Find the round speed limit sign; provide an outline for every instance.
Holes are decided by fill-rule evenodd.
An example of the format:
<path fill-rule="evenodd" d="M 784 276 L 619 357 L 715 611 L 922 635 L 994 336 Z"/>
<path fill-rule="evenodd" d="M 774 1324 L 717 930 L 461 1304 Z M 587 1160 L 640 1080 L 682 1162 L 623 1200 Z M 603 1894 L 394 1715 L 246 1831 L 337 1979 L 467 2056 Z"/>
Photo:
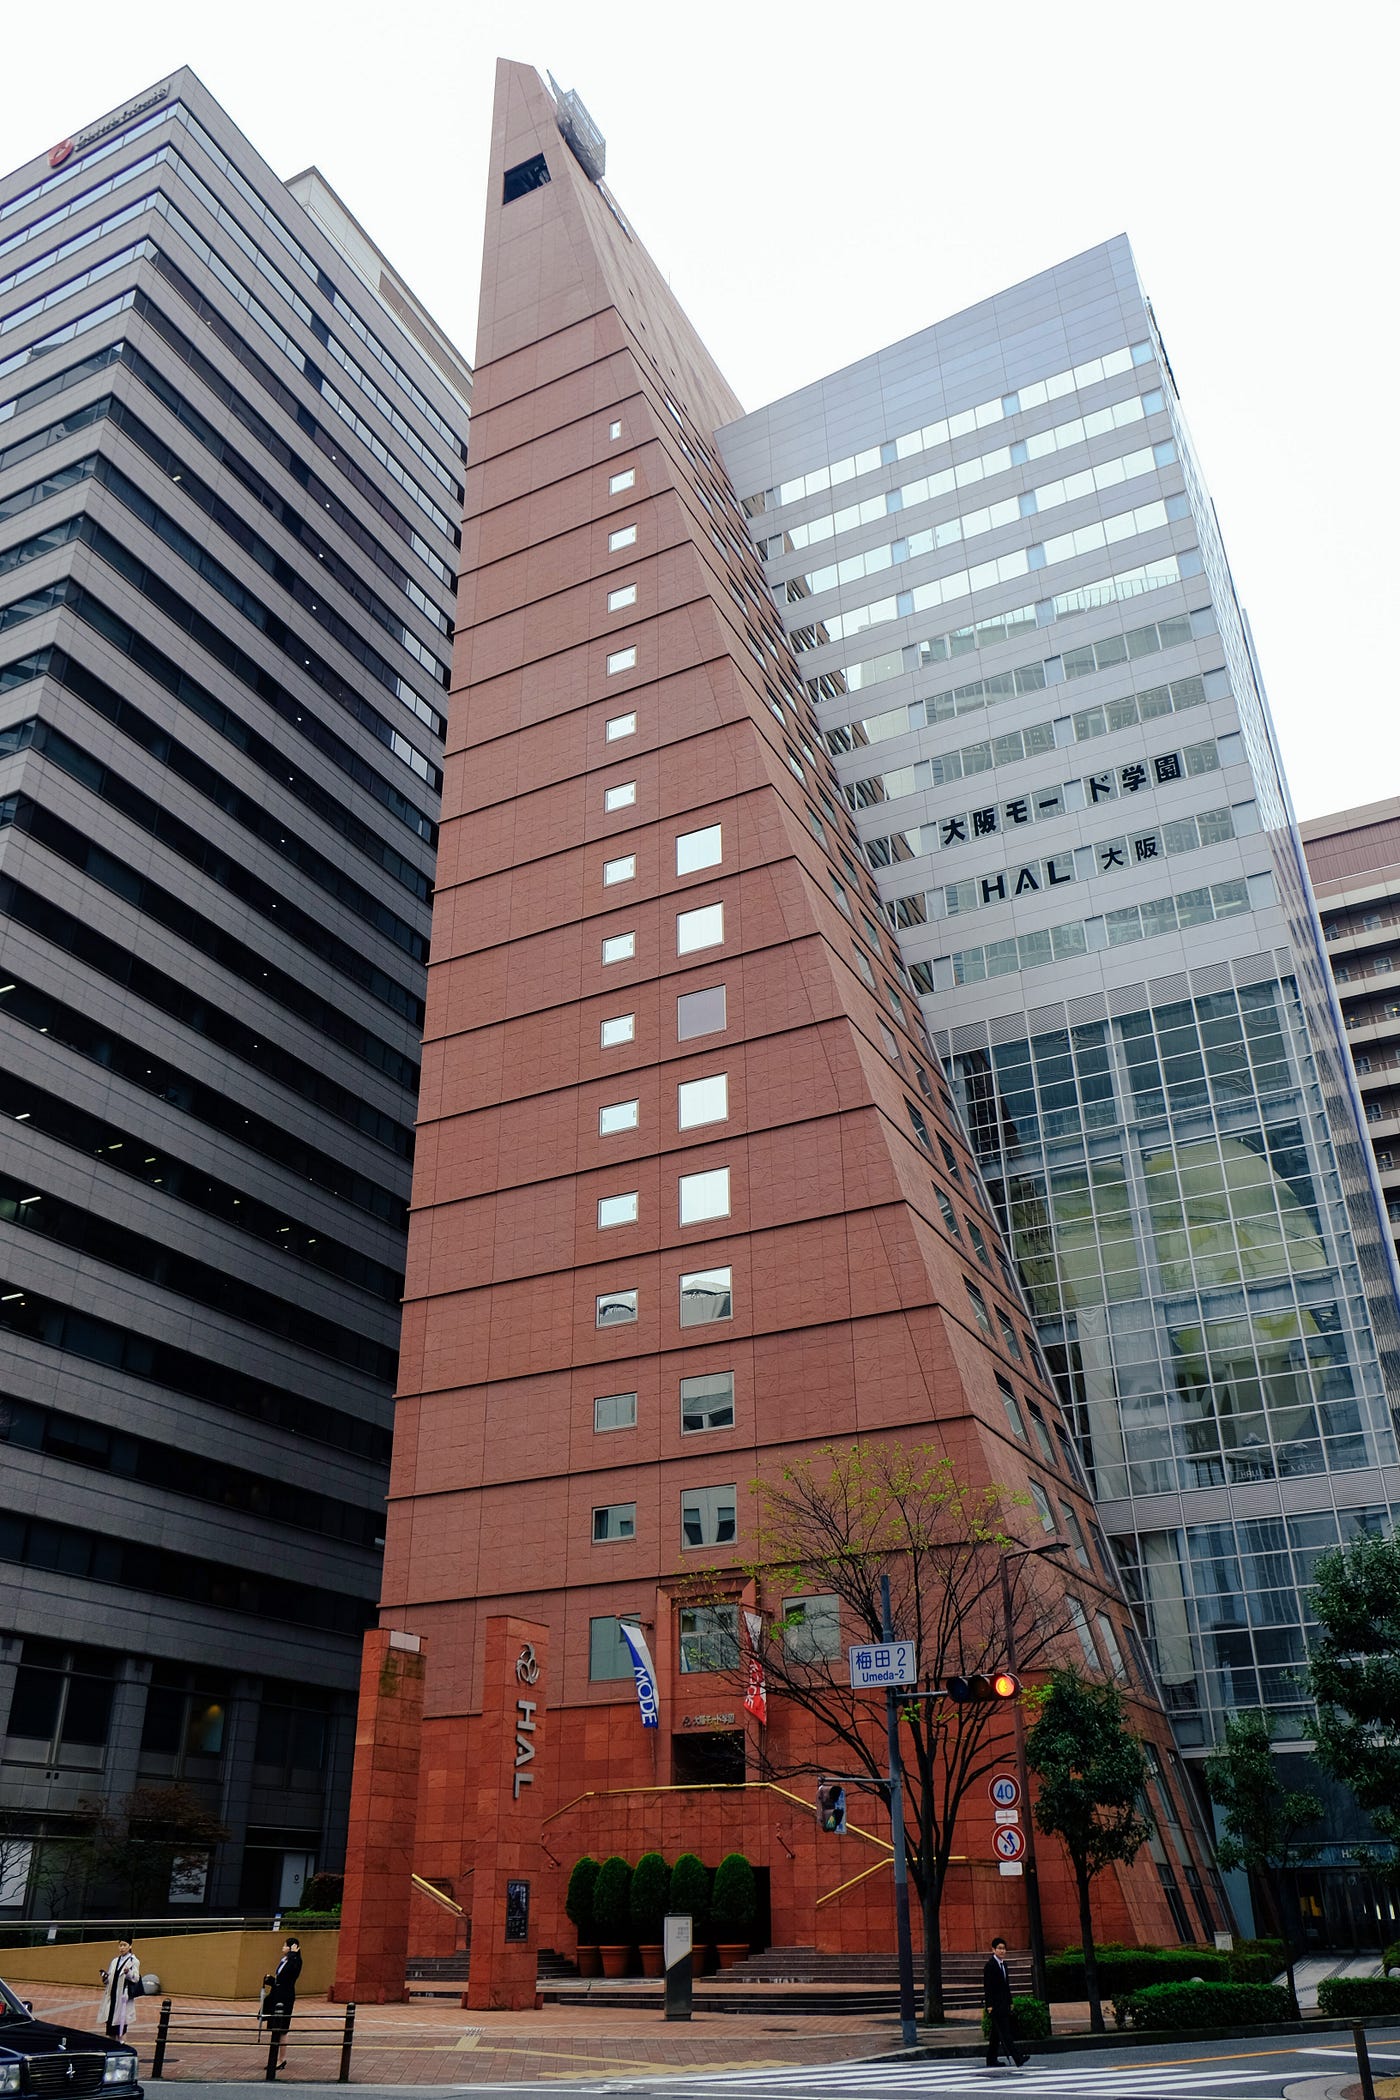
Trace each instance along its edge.
<path fill-rule="evenodd" d="M 991 1801 L 997 1808 L 1015 1808 L 1020 1800 L 1020 1787 L 1018 1781 L 1010 1775 L 1003 1774 L 994 1776 L 989 1782 L 988 1790 Z"/>

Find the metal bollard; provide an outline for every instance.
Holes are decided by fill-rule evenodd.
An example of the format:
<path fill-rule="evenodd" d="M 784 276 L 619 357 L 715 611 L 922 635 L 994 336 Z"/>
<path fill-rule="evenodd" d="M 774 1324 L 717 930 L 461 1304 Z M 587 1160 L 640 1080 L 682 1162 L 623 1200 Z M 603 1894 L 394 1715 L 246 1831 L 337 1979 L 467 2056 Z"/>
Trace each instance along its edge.
<path fill-rule="evenodd" d="M 278 2057 L 281 2051 L 281 2037 L 274 2032 L 270 2041 L 266 2066 L 264 2074 L 264 2082 L 276 2082 Z"/>
<path fill-rule="evenodd" d="M 162 2000 L 150 2074 L 152 2081 L 159 2081 L 162 2077 L 168 2042 L 172 2008 L 172 2000 L 168 1998 Z"/>
<path fill-rule="evenodd" d="M 1373 2078 L 1364 2028 L 1358 2021 L 1351 2024 L 1363 2100 L 1376 2100 Z"/>
<path fill-rule="evenodd" d="M 354 2002 L 349 2002 L 346 2007 L 338 2076 L 338 2083 L 346 2084 L 350 2082 L 351 2059 L 353 2043 L 356 2008 Z"/>

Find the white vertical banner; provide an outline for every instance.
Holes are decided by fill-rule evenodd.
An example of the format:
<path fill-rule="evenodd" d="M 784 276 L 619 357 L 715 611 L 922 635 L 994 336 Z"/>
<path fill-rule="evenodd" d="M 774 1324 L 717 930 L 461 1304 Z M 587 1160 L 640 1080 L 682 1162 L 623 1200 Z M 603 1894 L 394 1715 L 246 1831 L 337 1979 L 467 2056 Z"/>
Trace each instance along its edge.
<path fill-rule="evenodd" d="M 619 1620 L 619 1631 L 631 1654 L 641 1722 L 644 1727 L 655 1728 L 659 1726 L 659 1709 L 654 1668 L 644 1636 L 639 1626 L 624 1620 Z"/>

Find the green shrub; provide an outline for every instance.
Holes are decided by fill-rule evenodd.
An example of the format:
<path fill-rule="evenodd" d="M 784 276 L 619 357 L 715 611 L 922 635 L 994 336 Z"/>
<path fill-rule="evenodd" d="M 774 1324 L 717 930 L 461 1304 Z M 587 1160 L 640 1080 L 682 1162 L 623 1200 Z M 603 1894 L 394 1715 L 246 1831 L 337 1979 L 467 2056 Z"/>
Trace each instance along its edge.
<path fill-rule="evenodd" d="M 1099 1990 L 1103 1997 L 1119 1996 L 1151 1985 L 1191 1981 L 1196 1978 L 1222 1983 L 1230 1978 L 1229 1957 L 1215 1950 L 1195 1947 L 1159 1948 L 1132 1948 L 1116 1945 L 1097 1948 Z M 1050 1956 L 1046 1963 L 1050 2002 L 1055 2003 L 1084 2001 L 1087 1995 L 1081 1950 L 1073 1949 Z"/>
<path fill-rule="evenodd" d="M 670 1884 L 670 1869 L 659 1851 L 643 1854 L 633 1871 L 630 1895 L 630 1917 L 633 1937 L 638 1945 L 655 1946 L 661 1944 Z"/>
<path fill-rule="evenodd" d="M 1048 2038 L 1052 2032 L 1050 2009 L 1046 2003 L 1032 1996 L 1013 1996 L 1011 2028 L 1013 2039 L 1034 2040 Z M 984 2040 L 990 2038 L 990 2016 L 985 2010 L 982 2015 L 982 2032 Z"/>
<path fill-rule="evenodd" d="M 737 1852 L 724 1856 L 715 1873 L 712 1896 L 712 1918 L 717 1940 L 727 1944 L 750 1941 L 757 1918 L 758 1900 L 756 1879 L 753 1868 L 745 1855 Z"/>
<path fill-rule="evenodd" d="M 594 1923 L 600 1945 L 612 1946 L 630 1944 L 631 1923 L 630 1900 L 632 1869 L 621 1855 L 612 1855 L 601 1865 L 593 1893 Z"/>
<path fill-rule="evenodd" d="M 594 1894 L 600 1870 L 600 1862 L 592 1855 L 585 1855 L 576 1862 L 570 1874 L 565 1901 L 566 1914 L 575 1928 L 579 1942 L 585 1945 L 597 1944 L 593 1910 Z"/>
<path fill-rule="evenodd" d="M 339 1927 L 342 1921 L 341 1910 L 313 1910 L 304 1907 L 281 1912 L 283 1925 L 288 1928 L 316 1929 L 314 1928 L 331 1929 Z"/>
<path fill-rule="evenodd" d="M 1350 2019 L 1378 2016 L 1400 2016 L 1400 1979 L 1382 1977 L 1334 1977 L 1323 1980 L 1318 1986 L 1318 2010 L 1325 2015 Z"/>
<path fill-rule="evenodd" d="M 1116 2025 L 1151 2031 L 1227 2028 L 1288 2021 L 1293 2013 L 1286 1988 L 1268 1984 L 1203 1981 L 1153 1984 L 1114 1999 Z"/>
<path fill-rule="evenodd" d="M 1390 1944 L 1384 1950 L 1382 1956 L 1382 1966 L 1384 1974 L 1388 1977 L 1393 1969 L 1400 1969 L 1400 1942 Z"/>
<path fill-rule="evenodd" d="M 320 1912 L 338 1911 L 343 1904 L 344 1874 L 319 1872 L 309 1878 L 303 1887 L 301 1909 L 305 1911 Z"/>
<path fill-rule="evenodd" d="M 707 1944 L 710 1937 L 711 1905 L 711 1874 L 694 1853 L 684 1853 L 678 1857 L 671 1874 L 668 1908 L 671 1913 L 692 1916 L 693 1941 L 697 1946 Z"/>

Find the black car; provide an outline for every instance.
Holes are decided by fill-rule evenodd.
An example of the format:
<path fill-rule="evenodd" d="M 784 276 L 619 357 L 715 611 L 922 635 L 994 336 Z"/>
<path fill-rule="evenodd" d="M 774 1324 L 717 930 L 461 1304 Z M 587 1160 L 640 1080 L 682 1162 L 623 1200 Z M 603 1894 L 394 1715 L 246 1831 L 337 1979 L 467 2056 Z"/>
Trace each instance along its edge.
<path fill-rule="evenodd" d="M 0 1981 L 0 2095 L 49 2096 L 111 2095 L 111 2100 L 143 2100 L 143 2090 L 138 2081 L 138 2059 L 134 2048 L 85 2030 L 54 2024 L 38 2017 Z"/>

